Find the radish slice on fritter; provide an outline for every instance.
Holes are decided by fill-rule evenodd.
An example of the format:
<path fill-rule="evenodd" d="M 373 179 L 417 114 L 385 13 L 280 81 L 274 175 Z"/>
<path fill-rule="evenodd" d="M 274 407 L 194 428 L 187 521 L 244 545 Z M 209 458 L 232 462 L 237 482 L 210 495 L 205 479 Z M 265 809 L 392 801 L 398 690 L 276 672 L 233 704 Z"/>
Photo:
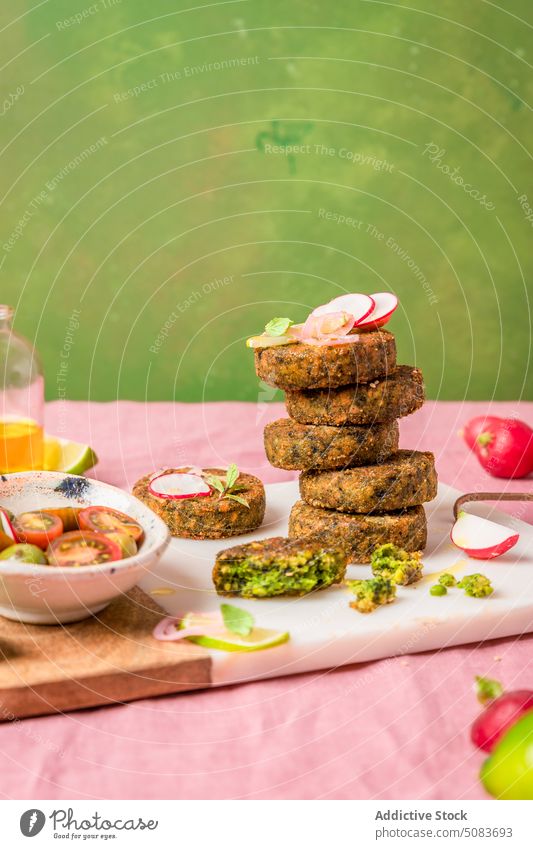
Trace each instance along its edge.
<path fill-rule="evenodd" d="M 354 317 L 354 325 L 362 323 L 371 314 L 374 309 L 375 304 L 372 296 L 356 293 L 339 296 L 328 303 L 320 306 L 313 310 L 310 317 L 322 316 L 332 313 L 344 312 Z"/>
<path fill-rule="evenodd" d="M 180 499 L 211 495 L 211 489 L 205 481 L 198 474 L 184 473 L 169 473 L 162 474 L 150 481 L 149 486 L 149 491 L 157 497 L 168 499 Z"/>
<path fill-rule="evenodd" d="M 391 316 L 398 306 L 398 298 L 393 294 L 386 291 L 381 293 L 374 293 L 371 297 L 375 304 L 374 308 L 370 314 L 365 317 L 358 325 L 361 329 L 366 328 L 377 328 L 382 326 L 387 323 Z"/>

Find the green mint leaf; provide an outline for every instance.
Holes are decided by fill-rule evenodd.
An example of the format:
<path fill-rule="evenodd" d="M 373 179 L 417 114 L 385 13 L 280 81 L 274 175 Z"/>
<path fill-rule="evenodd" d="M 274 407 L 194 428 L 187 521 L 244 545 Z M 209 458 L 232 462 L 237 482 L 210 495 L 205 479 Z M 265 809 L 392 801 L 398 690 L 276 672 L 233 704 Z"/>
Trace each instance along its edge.
<path fill-rule="evenodd" d="M 231 488 L 231 493 L 233 494 L 241 492 L 246 490 L 247 486 L 236 483 Z"/>
<path fill-rule="evenodd" d="M 476 676 L 476 692 L 478 700 L 484 705 L 494 700 L 503 694 L 504 690 L 500 682 L 496 680 L 482 677 L 480 676 Z"/>
<path fill-rule="evenodd" d="M 224 497 L 235 501 L 239 503 L 249 509 L 250 506 L 248 501 L 244 498 L 241 496 L 236 495 L 232 494 L 226 494 Z"/>
<path fill-rule="evenodd" d="M 228 467 L 226 475 L 226 489 L 230 490 L 233 487 L 239 476 L 239 472 L 238 468 L 236 464 L 232 463 Z"/>
<path fill-rule="evenodd" d="M 295 323 L 290 318 L 280 317 L 271 320 L 265 327 L 265 332 L 267 335 L 276 337 L 284 335 L 290 326 Z"/>
<path fill-rule="evenodd" d="M 247 636 L 252 630 L 254 623 L 254 617 L 247 611 L 229 604 L 221 604 L 221 611 L 225 627 L 231 633 L 243 636 Z"/>
<path fill-rule="evenodd" d="M 225 489 L 224 485 L 222 481 L 219 477 L 215 476 L 206 476 L 205 481 L 206 479 L 207 484 L 216 490 L 220 493 L 223 493 Z"/>

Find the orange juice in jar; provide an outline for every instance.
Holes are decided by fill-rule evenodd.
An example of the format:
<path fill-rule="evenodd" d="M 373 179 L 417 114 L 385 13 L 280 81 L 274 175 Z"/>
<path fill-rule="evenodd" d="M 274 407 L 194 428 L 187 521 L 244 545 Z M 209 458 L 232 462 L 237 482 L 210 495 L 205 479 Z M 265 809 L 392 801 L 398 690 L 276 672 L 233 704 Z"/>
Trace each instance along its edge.
<path fill-rule="evenodd" d="M 43 425 L 44 403 L 44 379 L 41 364 L 38 355 L 29 341 L 13 331 L 11 326 L 13 311 L 9 306 L 0 305 L 0 473 L 6 473 L 39 469 L 43 469 Z"/>
<path fill-rule="evenodd" d="M 0 472 L 5 473 L 43 468 L 43 429 L 37 422 L 30 420 L 14 419 L 0 421 Z"/>

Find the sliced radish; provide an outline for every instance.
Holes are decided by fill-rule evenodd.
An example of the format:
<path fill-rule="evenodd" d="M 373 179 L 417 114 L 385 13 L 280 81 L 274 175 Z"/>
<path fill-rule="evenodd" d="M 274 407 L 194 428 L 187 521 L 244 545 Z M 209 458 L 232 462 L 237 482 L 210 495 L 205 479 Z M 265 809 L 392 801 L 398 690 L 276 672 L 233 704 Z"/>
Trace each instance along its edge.
<path fill-rule="evenodd" d="M 311 312 L 310 317 L 320 316 L 332 313 L 345 312 L 354 317 L 354 324 L 358 325 L 362 322 L 373 312 L 375 305 L 373 297 L 364 294 L 354 293 L 339 296 L 331 301 L 316 308 Z"/>
<path fill-rule="evenodd" d="M 192 636 L 202 636 L 210 634 L 220 634 L 225 632 L 225 628 L 223 619 L 220 613 L 216 611 L 212 613 L 187 614 L 184 620 L 188 620 L 192 615 L 197 623 L 193 626 L 180 627 L 182 620 L 176 617 L 167 617 L 161 620 L 155 627 L 152 633 L 155 638 L 161 641 L 175 641 L 185 639 Z"/>
<path fill-rule="evenodd" d="M 154 495 L 160 498 L 171 499 L 180 499 L 211 495 L 211 489 L 205 481 L 197 474 L 183 473 L 164 473 L 151 480 L 149 484 L 149 491 Z"/>
<path fill-rule="evenodd" d="M 461 510 L 451 532 L 451 541 L 469 556 L 476 559 L 489 559 L 497 557 L 505 553 L 515 545 L 519 538 L 519 534 L 513 532 L 507 527 Z"/>
<path fill-rule="evenodd" d="M 386 292 L 372 294 L 371 297 L 375 304 L 373 311 L 358 324 L 358 328 L 372 328 L 376 329 L 387 323 L 391 316 L 398 306 L 398 299 L 393 293 Z"/>
<path fill-rule="evenodd" d="M 18 538 L 7 512 L 2 508 L 0 508 L 0 544 L 4 547 L 18 542 Z M 4 541 L 7 545 L 3 545 Z"/>

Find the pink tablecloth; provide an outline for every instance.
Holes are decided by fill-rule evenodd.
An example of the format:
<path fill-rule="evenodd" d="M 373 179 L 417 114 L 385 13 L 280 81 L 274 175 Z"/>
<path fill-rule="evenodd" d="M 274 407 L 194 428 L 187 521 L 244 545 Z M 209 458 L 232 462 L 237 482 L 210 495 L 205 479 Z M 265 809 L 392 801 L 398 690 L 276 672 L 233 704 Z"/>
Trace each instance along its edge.
<path fill-rule="evenodd" d="M 533 649 L 533 636 L 430 653 L 217 690 L 137 702 L 129 705 L 0 725 L 0 795 L 5 798 L 173 798 L 253 798 L 484 799 L 476 778 L 482 758 L 468 742 L 468 728 L 478 709 L 471 687 L 476 673 L 498 677 L 509 687 L 532 685 L 530 660 Z M 98 478 L 126 487 L 151 468 L 190 461 L 210 466 L 235 461 L 245 470 L 258 473 L 265 481 L 282 481 L 294 475 L 269 468 L 262 451 L 263 424 L 283 413 L 280 405 L 225 403 L 200 405 L 119 403 L 115 404 L 55 403 L 48 407 L 48 431 L 91 442 L 99 453 Z M 466 450 L 456 433 L 463 421 L 485 411 L 498 415 L 514 414 L 533 422 L 533 405 L 465 403 L 428 403 L 423 410 L 402 422 L 402 446 L 434 450 L 441 479 L 463 490 L 490 489 L 495 485 Z M 531 481 L 519 481 L 505 486 L 516 491 L 531 489 Z M 533 516 L 524 512 L 521 517 L 533 522 Z"/>

